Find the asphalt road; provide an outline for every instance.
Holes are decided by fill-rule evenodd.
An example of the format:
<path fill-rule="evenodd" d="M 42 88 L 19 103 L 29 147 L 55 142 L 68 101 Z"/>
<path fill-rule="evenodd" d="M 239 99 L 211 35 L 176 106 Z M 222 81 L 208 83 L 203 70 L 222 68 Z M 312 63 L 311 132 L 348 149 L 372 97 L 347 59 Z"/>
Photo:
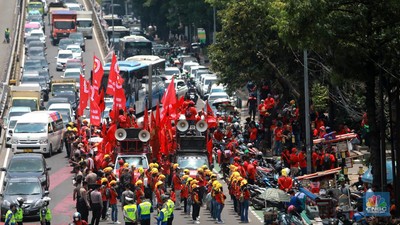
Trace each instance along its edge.
<path fill-rule="evenodd" d="M 56 154 L 46 160 L 51 168 L 50 175 L 50 194 L 51 200 L 50 205 L 53 215 L 52 224 L 59 225 L 63 225 L 67 224 L 72 220 L 72 216 L 75 211 L 75 204 L 72 199 L 72 189 L 73 191 L 71 168 L 67 161 L 65 151 L 61 153 Z M 92 67 L 93 55 L 103 58 L 103 56 L 100 52 L 96 39 L 96 35 L 92 40 L 86 40 L 86 51 L 83 56 L 86 70 L 85 74 L 88 79 Z M 50 44 L 50 38 L 47 38 L 47 56 L 50 72 L 54 79 L 61 79 L 62 72 L 57 72 L 55 68 L 56 66 L 56 61 L 55 57 L 58 51 L 58 47 Z M 15 4 L 15 1 L 0 1 L 0 7 L 10 10 L 4 10 L 0 16 L 3 25 L 12 24 L 14 17 L 12 16 L 14 12 L 9 4 Z M 227 204 L 222 214 L 222 218 L 226 224 L 239 224 L 239 217 L 234 215 L 231 201 L 227 199 Z M 188 216 L 182 215 L 180 211 L 176 211 L 175 214 L 174 224 L 189 224 L 193 222 Z M 6 166 L 12 153 L 2 145 L 0 156 L 1 162 L 0 166 Z M 216 224 L 209 216 L 209 212 L 202 208 L 200 214 L 200 220 L 201 224 Z M 260 220 L 255 217 L 252 213 L 249 213 L 251 224 L 261 224 Z M 10 54 L 2 54 L 0 57 L 0 65 L 6 65 L 7 57 Z M 9 47 L 4 44 L 0 46 L 0 51 L 3 52 Z M 50 29 L 48 25 L 46 27 L 46 36 L 50 37 Z M 204 108 L 204 102 L 198 101 L 198 108 Z M 119 221 L 123 222 L 122 213 L 123 212 L 119 211 Z M 38 221 L 28 221 L 25 223 L 38 224 Z M 110 224 L 110 221 L 103 221 L 99 224 Z M 227 195 L 228 187 L 224 184 L 224 189 Z M 155 223 L 154 218 L 151 223 Z M 89 219 L 92 218 L 90 214 Z"/>

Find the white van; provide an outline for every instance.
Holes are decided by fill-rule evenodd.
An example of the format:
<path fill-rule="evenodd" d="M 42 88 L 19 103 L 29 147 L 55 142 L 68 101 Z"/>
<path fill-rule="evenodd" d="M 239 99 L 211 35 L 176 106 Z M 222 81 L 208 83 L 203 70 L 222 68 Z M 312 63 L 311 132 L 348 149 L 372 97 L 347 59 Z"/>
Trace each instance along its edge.
<path fill-rule="evenodd" d="M 19 118 L 15 126 L 13 131 L 10 132 L 11 138 L 11 148 L 13 153 L 26 153 L 33 152 L 45 154 L 50 157 L 55 151 L 61 152 L 63 147 L 63 137 L 64 127 L 62 117 L 60 113 L 55 111 L 36 111 L 34 112 L 28 113 Z"/>

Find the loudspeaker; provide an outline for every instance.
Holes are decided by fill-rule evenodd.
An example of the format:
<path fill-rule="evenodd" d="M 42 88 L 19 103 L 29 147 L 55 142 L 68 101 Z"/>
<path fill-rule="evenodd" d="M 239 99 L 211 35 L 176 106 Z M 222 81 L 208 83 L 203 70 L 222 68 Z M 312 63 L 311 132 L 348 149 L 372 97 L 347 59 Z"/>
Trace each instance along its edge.
<path fill-rule="evenodd" d="M 197 122 L 196 125 L 196 130 L 200 132 L 205 132 L 207 130 L 208 126 L 208 124 L 203 120 L 201 120 Z"/>
<path fill-rule="evenodd" d="M 146 142 L 150 140 L 150 135 L 149 131 L 145 130 L 141 130 L 139 133 L 139 140 L 143 142 Z"/>
<path fill-rule="evenodd" d="M 115 133 L 115 137 L 118 141 L 122 141 L 126 139 L 127 135 L 127 133 L 124 129 L 120 128 L 116 130 Z"/>
<path fill-rule="evenodd" d="M 189 123 L 185 120 L 180 120 L 179 122 L 178 120 L 177 127 L 178 131 L 183 132 L 187 131 L 189 127 Z"/>

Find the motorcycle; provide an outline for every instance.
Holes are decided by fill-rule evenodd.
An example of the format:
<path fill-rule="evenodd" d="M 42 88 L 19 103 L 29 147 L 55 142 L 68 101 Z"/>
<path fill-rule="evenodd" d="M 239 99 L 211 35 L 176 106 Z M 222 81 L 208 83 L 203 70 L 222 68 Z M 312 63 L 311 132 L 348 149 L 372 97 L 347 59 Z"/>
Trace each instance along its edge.
<path fill-rule="evenodd" d="M 284 225 L 303 225 L 303 223 L 299 214 L 298 216 L 298 213 L 290 214 L 283 212 L 279 212 L 278 215 L 278 220 L 279 224 Z"/>

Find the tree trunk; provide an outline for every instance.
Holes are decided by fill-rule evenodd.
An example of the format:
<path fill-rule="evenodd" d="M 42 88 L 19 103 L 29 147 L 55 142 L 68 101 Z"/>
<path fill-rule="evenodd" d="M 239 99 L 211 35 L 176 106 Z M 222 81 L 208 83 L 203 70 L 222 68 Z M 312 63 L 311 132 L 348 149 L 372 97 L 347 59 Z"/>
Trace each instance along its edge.
<path fill-rule="evenodd" d="M 376 83 L 375 76 L 375 71 L 373 66 L 368 66 L 373 68 L 367 71 L 371 72 L 365 76 L 367 77 L 366 84 L 366 104 L 368 119 L 369 130 L 370 150 L 371 156 L 370 154 L 370 159 L 372 167 L 373 179 L 373 185 L 376 185 L 377 187 L 381 186 L 381 179 L 380 172 L 382 168 L 380 161 L 381 156 L 380 151 L 380 139 L 379 130 L 377 125 L 376 104 L 375 81 Z"/>

